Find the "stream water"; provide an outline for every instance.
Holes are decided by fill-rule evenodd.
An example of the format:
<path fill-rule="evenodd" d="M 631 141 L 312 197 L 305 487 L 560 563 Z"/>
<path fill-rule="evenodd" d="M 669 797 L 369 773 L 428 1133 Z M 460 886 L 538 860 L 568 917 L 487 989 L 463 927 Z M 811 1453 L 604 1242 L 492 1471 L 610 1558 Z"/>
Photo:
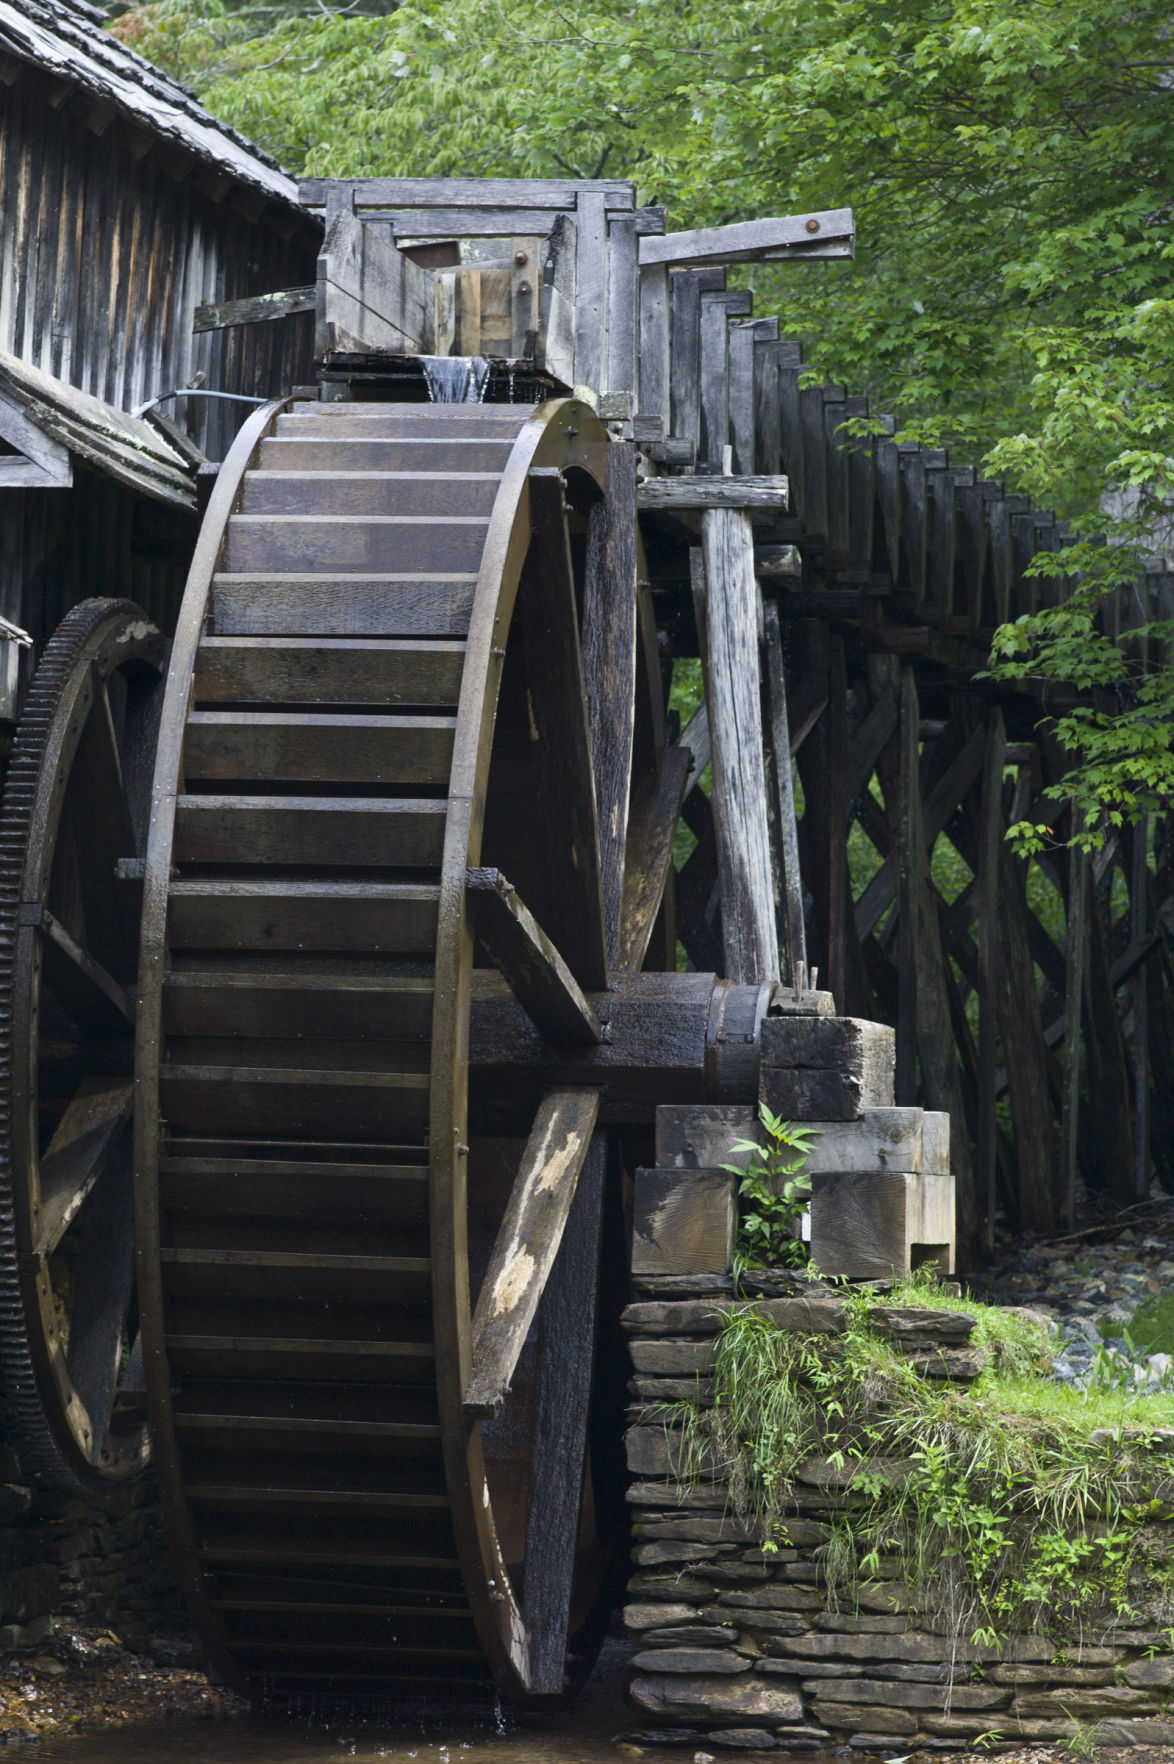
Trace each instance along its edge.
<path fill-rule="evenodd" d="M 628 1649 L 613 1644 L 605 1648 L 595 1672 L 574 1707 L 554 1714 L 516 1719 L 490 1711 L 448 1716 L 443 1712 L 417 1720 L 355 1718 L 344 1711 L 325 1719 L 302 1721 L 250 1714 L 216 1720 L 169 1720 L 21 1745 L 17 1755 L 33 1764 L 124 1764 L 342 1764 L 346 1760 L 390 1760 L 394 1764 L 626 1764 L 635 1749 L 624 1745 L 623 1735 L 635 1722 L 621 1695 Z M 692 1751 L 648 1753 L 666 1764 L 692 1764 Z"/>
<path fill-rule="evenodd" d="M 483 401 L 491 364 L 487 358 L 458 356 L 448 357 L 423 355 L 419 357 L 431 400 L 438 403 L 479 403 Z"/>

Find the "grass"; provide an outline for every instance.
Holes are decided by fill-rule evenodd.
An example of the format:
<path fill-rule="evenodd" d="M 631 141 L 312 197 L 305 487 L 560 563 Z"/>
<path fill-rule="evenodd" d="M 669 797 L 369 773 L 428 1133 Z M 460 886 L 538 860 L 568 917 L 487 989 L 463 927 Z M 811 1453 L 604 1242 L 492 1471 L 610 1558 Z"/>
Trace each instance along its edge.
<path fill-rule="evenodd" d="M 1137 1398 L 1115 1390 L 1082 1391 L 1050 1381 L 1051 1339 L 1041 1326 L 991 1307 L 943 1295 L 915 1275 L 884 1295 L 849 1293 L 846 1331 L 829 1339 L 782 1331 L 759 1312 L 732 1313 L 717 1338 L 714 1409 L 675 1404 L 663 1419 L 684 1433 L 685 1483 L 698 1476 L 706 1452 L 714 1452 L 729 1469 L 732 1503 L 768 1551 L 785 1542 L 789 1500 L 805 1459 L 820 1458 L 848 1491 L 822 1559 L 830 1604 L 852 1609 L 857 1588 L 877 1574 L 883 1556 L 899 1555 L 916 1605 L 931 1612 L 956 1635 L 991 1637 L 1023 1629 L 1080 1626 L 1095 1608 L 1111 1620 L 1132 1610 L 1143 1580 L 1149 1579 L 1151 1611 L 1174 1610 L 1174 1566 L 1162 1527 L 1146 1527 L 1154 1484 L 1174 1475 L 1174 1457 L 1150 1447 L 1143 1434 L 1093 1442 L 1096 1430 L 1170 1425 L 1170 1397 Z M 987 1367 L 970 1386 L 926 1379 L 875 1329 L 875 1316 L 884 1306 L 912 1304 L 966 1312 L 976 1319 L 972 1345 L 986 1349 Z"/>
<path fill-rule="evenodd" d="M 1174 1352 L 1174 1292 L 1147 1300 L 1137 1309 L 1127 1327 L 1130 1340 L 1137 1351 L 1149 1354 Z M 1104 1321 L 1101 1334 L 1120 1335 L 1125 1326 Z"/>

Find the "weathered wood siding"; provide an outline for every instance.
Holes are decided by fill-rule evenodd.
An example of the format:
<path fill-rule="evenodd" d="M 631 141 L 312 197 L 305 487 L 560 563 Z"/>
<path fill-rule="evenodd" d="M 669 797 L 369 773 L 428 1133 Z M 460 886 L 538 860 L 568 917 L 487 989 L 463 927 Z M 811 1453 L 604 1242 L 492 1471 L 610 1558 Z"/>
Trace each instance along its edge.
<path fill-rule="evenodd" d="M 79 88 L 66 87 L 29 65 L 6 59 L 0 79 L 0 346 L 121 409 L 131 409 L 156 393 L 185 385 L 199 369 L 210 389 L 271 396 L 310 376 L 313 315 L 195 336 L 191 330 L 194 306 L 312 282 L 321 227 L 313 218 L 235 186 L 173 145 L 152 139 Z M 220 459 L 248 408 L 207 401 L 188 418 L 193 437 L 212 458 Z M 165 410 L 184 418 L 183 402 Z"/>

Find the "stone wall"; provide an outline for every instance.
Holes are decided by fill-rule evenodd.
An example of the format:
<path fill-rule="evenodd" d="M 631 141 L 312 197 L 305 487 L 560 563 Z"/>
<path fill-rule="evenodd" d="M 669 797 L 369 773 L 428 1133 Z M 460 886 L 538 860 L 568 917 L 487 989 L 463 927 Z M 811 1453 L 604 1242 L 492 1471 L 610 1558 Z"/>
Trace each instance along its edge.
<path fill-rule="evenodd" d="M 152 1473 L 100 1495 L 84 1496 L 38 1487 L 11 1445 L 0 1443 L 0 1650 L 36 1642 L 49 1632 L 54 1619 L 105 1623 L 147 1633 L 186 1634 L 188 1626 L 163 1534 L 157 1488 Z"/>
<path fill-rule="evenodd" d="M 862 1748 L 963 1747 L 983 1735 L 999 1735 L 1005 1744 L 1061 1738 L 1101 1722 L 1105 1744 L 1174 1744 L 1174 1653 L 1156 1614 L 1098 1624 L 1091 1618 L 1084 1636 L 1062 1641 L 1036 1634 L 1016 1636 L 1003 1649 L 956 1641 L 917 1605 L 897 1558 L 881 1556 L 877 1573 L 837 1610 L 830 1609 L 820 1556 L 833 1515 L 852 1511 L 851 1471 L 814 1458 L 802 1467 L 786 1513 L 787 1546 L 766 1554 L 738 1521 L 718 1466 L 684 1492 L 672 1480 L 678 1438 L 663 1419 L 663 1404 L 711 1397 L 714 1337 L 731 1302 L 729 1282 L 693 1283 L 687 1297 L 679 1280 L 656 1297 L 643 1296 L 624 1312 L 633 1365 L 627 1444 L 634 1562 L 625 1614 L 627 1630 L 639 1645 L 632 1662 L 628 1697 L 645 1725 L 636 1735 L 649 1743 L 794 1751 L 845 1743 Z M 960 1312 L 906 1308 L 872 1314 L 925 1376 L 969 1381 L 982 1370 L 982 1354 L 967 1345 L 973 1321 Z M 781 1296 L 757 1301 L 781 1327 L 833 1337 L 843 1325 L 844 1301 L 828 1288 L 812 1287 L 809 1296 Z"/>

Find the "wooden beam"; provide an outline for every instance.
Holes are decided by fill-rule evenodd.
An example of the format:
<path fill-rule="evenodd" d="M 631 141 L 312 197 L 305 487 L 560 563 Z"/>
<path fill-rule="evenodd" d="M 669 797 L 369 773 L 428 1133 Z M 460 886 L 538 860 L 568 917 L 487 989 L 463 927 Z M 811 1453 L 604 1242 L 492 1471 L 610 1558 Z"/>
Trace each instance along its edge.
<path fill-rule="evenodd" d="M 316 300 L 316 284 L 252 297 L 217 303 L 204 303 L 196 306 L 193 319 L 193 333 L 210 332 L 231 327 L 275 320 L 314 309 Z"/>
<path fill-rule="evenodd" d="M 1061 1130 L 1061 1221 L 1068 1230 L 1075 1229 L 1076 1188 L 1078 1164 L 1081 1046 L 1080 1028 L 1084 986 L 1088 876 L 1088 857 L 1083 850 L 1074 846 L 1069 849 L 1064 1030 L 1065 1060 Z M 1077 812 L 1074 804 L 1072 811 L 1075 833 Z"/>
<path fill-rule="evenodd" d="M 467 900 L 477 941 L 505 978 L 518 1001 L 546 1040 L 591 1046 L 602 1040 L 601 1024 L 564 961 L 506 878 L 495 868 L 474 868 L 467 870 Z"/>
<path fill-rule="evenodd" d="M 559 471 L 541 467 L 528 474 L 533 536 L 516 608 L 522 631 L 539 813 L 544 830 L 548 871 L 547 929 L 576 980 L 587 990 L 602 990 L 608 983 L 607 941 L 594 778 L 586 696 L 580 650 L 575 585 L 564 511 L 564 487 Z"/>
<path fill-rule="evenodd" d="M 472 1324 L 470 1377 L 463 1403 L 469 1420 L 497 1416 L 505 1400 L 520 1354 L 563 1239 L 581 1171 L 588 1154 L 599 1109 L 600 1093 L 597 1089 L 568 1089 L 549 1092 L 543 1099 L 525 1147 L 477 1301 Z"/>
<path fill-rule="evenodd" d="M 906 666 L 901 673 L 896 797 L 891 840 L 896 861 L 889 874 L 893 876 L 899 917 L 897 930 L 898 1010 L 896 1045 L 895 1100 L 899 1106 L 915 1102 L 918 995 L 917 938 L 922 869 L 925 864 L 925 842 L 920 795 L 918 694 L 912 670 Z"/>
<path fill-rule="evenodd" d="M 662 511 L 670 512 L 724 509 L 767 509 L 785 512 L 788 506 L 788 482 L 786 476 L 754 477 L 712 477 L 649 478 L 643 481 L 638 487 L 638 506 L 642 513 Z"/>
<path fill-rule="evenodd" d="M 528 1641 L 528 1690 L 535 1696 L 559 1696 L 565 1689 L 566 1658 L 588 1450 L 606 1156 L 605 1136 L 595 1134 L 586 1155 L 560 1252 L 550 1273 L 539 1318 L 540 1358 L 525 1551 L 526 1572 L 523 1605 Z"/>
<path fill-rule="evenodd" d="M 583 659 L 596 798 L 602 880 L 609 963 L 615 966 L 625 882 L 625 859 L 632 774 L 633 714 L 636 674 L 636 456 L 632 443 L 617 443 L 609 448 L 605 499 L 593 506 L 589 516 L 582 632 Z"/>
<path fill-rule="evenodd" d="M 794 987 L 805 984 L 807 961 L 805 924 L 785 680 L 778 609 L 775 601 L 765 601 L 764 620 L 767 689 L 779 849 L 779 863 L 783 912 L 783 944 L 787 957 L 787 978 Z"/>
<path fill-rule="evenodd" d="M 753 538 L 749 515 L 737 509 L 714 508 L 706 512 L 703 523 L 703 550 L 707 621 L 709 716 L 713 755 L 713 804 L 717 822 L 726 978 L 743 983 L 779 978 L 779 968 L 766 799 L 765 764 L 761 719 L 758 642 L 758 592 L 753 569 Z"/>
<path fill-rule="evenodd" d="M 852 209 L 839 209 L 792 216 L 766 218 L 706 229 L 696 229 L 643 238 L 640 243 L 640 265 L 667 264 L 678 266 L 770 261 L 792 256 L 849 257 L 854 255 L 854 221 Z"/>
<path fill-rule="evenodd" d="M 658 769 L 637 781 L 632 800 L 626 868 L 615 966 L 621 970 L 638 971 L 643 965 L 671 868 L 674 837 L 680 817 L 681 807 L 694 765 L 692 751 L 682 745 L 664 749 Z"/>
<path fill-rule="evenodd" d="M 979 968 L 979 1039 L 977 1063 L 977 1182 L 983 1214 L 984 1246 L 989 1255 L 994 1253 L 998 1140 L 996 1104 L 998 968 L 1000 945 L 997 923 L 1000 849 L 1003 833 L 1003 778 L 1006 760 L 1006 742 L 1001 710 L 992 712 L 985 735 L 983 778 L 978 836 L 977 903 Z"/>
<path fill-rule="evenodd" d="M 312 177 L 299 180 L 298 193 L 301 205 L 313 209 L 328 207 L 335 192 L 344 192 L 353 207 L 361 210 L 458 208 L 463 209 L 499 209 L 517 207 L 554 211 L 574 209 L 581 194 L 600 193 L 610 211 L 629 212 L 635 209 L 635 184 L 627 180 L 519 179 L 501 178 L 394 178 L 382 177 L 343 179 Z"/>

